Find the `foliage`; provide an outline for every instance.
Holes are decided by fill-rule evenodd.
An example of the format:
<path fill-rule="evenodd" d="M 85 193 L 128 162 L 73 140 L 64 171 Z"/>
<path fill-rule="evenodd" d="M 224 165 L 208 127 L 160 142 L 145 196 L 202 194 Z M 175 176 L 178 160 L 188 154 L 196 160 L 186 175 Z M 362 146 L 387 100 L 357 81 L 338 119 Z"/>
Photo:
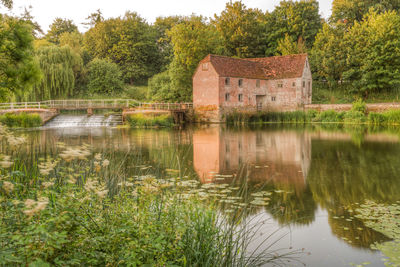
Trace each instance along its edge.
<path fill-rule="evenodd" d="M 292 41 L 289 35 L 285 33 L 285 38 L 278 41 L 278 45 L 277 50 L 278 54 L 283 56 L 287 55 L 298 54 L 306 53 L 308 51 L 307 50 L 303 41 L 301 37 L 300 37 L 298 41 Z"/>
<path fill-rule="evenodd" d="M 134 99 L 140 101 L 144 101 L 148 100 L 149 96 L 148 87 L 146 86 L 135 86 L 125 85 L 124 93 L 126 97 L 130 99 Z"/>
<path fill-rule="evenodd" d="M 0 123 L 6 126 L 11 127 L 21 127 L 25 128 L 38 127 L 42 125 L 42 121 L 41 117 L 37 114 L 31 114 L 23 113 L 15 114 L 11 113 L 7 113 L 3 115 L 0 115 Z"/>
<path fill-rule="evenodd" d="M 330 20 L 333 22 L 340 22 L 351 25 L 356 21 L 362 21 L 365 14 L 369 12 L 371 8 L 375 9 L 376 11 L 383 12 L 393 10 L 400 11 L 400 0 L 383 0 L 385 1 L 377 0 L 334 0 L 332 3 L 332 14 Z"/>
<path fill-rule="evenodd" d="M 400 110 L 391 110 L 381 113 L 370 112 L 368 115 L 368 122 L 375 125 L 396 125 L 400 124 Z"/>
<path fill-rule="evenodd" d="M 40 83 L 36 85 L 33 91 L 33 98 L 39 100 L 60 98 L 73 95 L 75 87 L 75 79 L 82 66 L 82 60 L 80 56 L 75 53 L 69 46 L 57 47 L 59 46 L 46 46 L 39 48 L 36 54 L 44 77 Z"/>
<path fill-rule="evenodd" d="M 88 21 L 81 24 L 88 26 L 86 27 L 94 27 L 96 24 L 104 21 L 104 18 L 102 13 L 100 9 L 98 9 L 93 13 L 92 13 L 85 19 Z"/>
<path fill-rule="evenodd" d="M 346 46 L 348 47 L 347 58 L 347 71 L 343 74 L 345 78 L 351 82 L 353 86 L 362 92 L 366 95 L 370 92 L 394 89 L 400 87 L 400 53 L 399 49 L 400 45 L 400 16 L 394 11 L 381 14 L 372 11 L 365 17 L 364 21 L 360 23 L 356 22 L 354 26 L 349 31 L 346 37 Z"/>
<path fill-rule="evenodd" d="M 48 41 L 53 43 L 55 44 L 59 44 L 60 42 L 60 38 L 63 33 L 71 33 L 76 31 L 77 33 L 78 29 L 77 26 L 74 24 L 72 20 L 59 18 L 55 18 L 53 22 L 50 26 L 50 30 L 47 33 L 45 37 Z"/>
<path fill-rule="evenodd" d="M 141 114 L 137 114 L 127 115 L 126 119 L 128 123 L 131 127 L 170 127 L 174 125 L 174 123 L 173 118 L 169 115 L 156 114 L 156 115 L 151 114 L 149 115 L 139 113 Z"/>
<path fill-rule="evenodd" d="M 346 69 L 346 48 L 344 42 L 345 29 L 340 24 L 336 25 L 325 24 L 323 26 L 321 31 L 317 34 L 310 56 L 310 60 L 314 78 L 324 79 L 329 82 L 330 86 L 337 86 L 339 81 L 341 81 L 343 73 Z"/>
<path fill-rule="evenodd" d="M 1 0 L 1 3 L 6 7 L 9 9 L 11 9 L 13 5 L 13 0 Z"/>
<path fill-rule="evenodd" d="M 171 80 L 170 91 L 169 95 L 173 95 L 177 98 L 164 98 L 168 101 L 191 101 L 192 95 L 192 77 L 197 67 L 200 60 L 204 58 L 207 54 L 216 53 L 221 50 L 221 40 L 219 35 L 214 26 L 207 23 L 204 17 L 198 17 L 193 15 L 193 16 L 185 18 L 183 22 L 176 25 L 168 32 L 168 35 L 171 39 L 173 46 L 174 58 L 168 69 L 169 75 Z"/>
<path fill-rule="evenodd" d="M 157 46 L 157 32 L 141 18 L 138 14 L 131 12 L 127 12 L 124 17 L 113 18 L 98 22 L 95 26 L 87 31 L 84 36 L 84 46 L 90 55 L 95 58 L 107 59 L 119 65 L 125 81 L 131 84 L 137 84 L 144 83 L 150 77 L 159 71 L 161 67 L 160 53 Z"/>
<path fill-rule="evenodd" d="M 12 94 L 21 95 L 31 90 L 34 84 L 40 80 L 40 71 L 37 63 L 34 57 L 32 29 L 29 24 L 19 19 L 2 15 L 0 13 L 0 93 L 1 91 L 0 100 L 4 101 L 7 95 L 12 96 Z"/>
<path fill-rule="evenodd" d="M 235 2 L 228 2 L 225 8 L 219 16 L 214 15 L 214 19 L 212 22 L 222 37 L 224 48 L 228 56 L 247 57 L 260 57 L 264 56 L 265 50 L 265 38 L 263 34 L 264 26 L 264 15 L 259 9 L 248 9 L 240 0 Z"/>
<path fill-rule="evenodd" d="M 168 100 L 173 101 L 173 100 L 178 98 L 179 97 L 178 93 L 174 90 L 172 90 L 171 77 L 170 79 L 169 71 L 165 71 L 163 72 L 155 75 L 151 78 L 150 78 L 148 83 L 149 91 L 149 96 L 152 100 L 157 101 L 161 101 Z"/>
<path fill-rule="evenodd" d="M 81 55 L 82 53 L 82 46 L 83 38 L 82 34 L 76 31 L 72 32 L 65 32 L 60 35 L 59 40 L 59 45 L 60 47 L 68 45 L 76 54 Z"/>
<path fill-rule="evenodd" d="M 366 103 L 361 99 L 363 98 L 360 98 L 358 99 L 352 103 L 352 107 L 351 110 L 355 112 L 359 112 L 364 115 L 366 114 L 367 110 Z"/>
<path fill-rule="evenodd" d="M 319 14 L 319 6 L 318 1 L 314 0 L 306 1 L 300 1 L 284 0 L 275 8 L 273 12 L 266 14 L 266 27 L 267 49 L 264 55 L 271 56 L 276 54 L 276 49 L 278 46 L 278 41 L 281 40 L 284 34 L 288 34 L 291 40 L 298 41 L 301 39 L 304 41 L 306 48 L 310 49 L 313 45 L 315 37 L 322 26 L 322 20 Z"/>
<path fill-rule="evenodd" d="M 118 94 L 123 88 L 122 74 L 117 64 L 108 61 L 104 59 L 95 59 L 89 63 L 87 67 L 87 76 L 88 82 L 87 86 L 89 93 L 94 94 L 107 94 L 109 95 Z"/>

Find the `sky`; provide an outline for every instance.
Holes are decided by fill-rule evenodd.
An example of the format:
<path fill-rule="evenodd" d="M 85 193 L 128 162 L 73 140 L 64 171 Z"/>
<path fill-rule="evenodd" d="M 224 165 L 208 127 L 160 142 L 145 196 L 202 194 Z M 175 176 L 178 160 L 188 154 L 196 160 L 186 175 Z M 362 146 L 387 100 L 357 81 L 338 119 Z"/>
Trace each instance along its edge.
<path fill-rule="evenodd" d="M 181 15 L 190 15 L 193 13 L 197 15 L 203 15 L 207 17 L 213 17 L 214 14 L 218 14 L 225 8 L 225 4 L 230 0 L 146 0 L 14 0 L 14 8 L 10 11 L 3 7 L 0 8 L 0 13 L 7 13 L 17 15 L 23 13 L 24 8 L 31 6 L 31 14 L 40 25 L 43 31 L 47 32 L 49 26 L 55 18 L 59 17 L 73 20 L 81 32 L 88 30 L 81 23 L 92 13 L 99 9 L 101 10 L 105 18 L 122 16 L 127 11 L 135 11 L 149 23 L 153 23 L 158 16 Z M 276 5 L 279 5 L 280 0 L 241 0 L 249 8 L 258 8 L 264 11 L 268 10 L 272 11 Z M 325 18 L 330 17 L 332 0 L 319 0 L 320 6 L 320 13 Z"/>

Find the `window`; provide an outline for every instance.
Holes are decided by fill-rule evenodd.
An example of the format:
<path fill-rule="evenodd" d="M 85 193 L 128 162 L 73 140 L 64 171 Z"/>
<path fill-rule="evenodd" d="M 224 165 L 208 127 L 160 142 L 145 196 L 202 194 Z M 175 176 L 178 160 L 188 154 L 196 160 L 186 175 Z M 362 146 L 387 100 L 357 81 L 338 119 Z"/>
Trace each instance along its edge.
<path fill-rule="evenodd" d="M 259 88 L 260 86 L 260 80 L 256 80 L 256 87 Z"/>
<path fill-rule="evenodd" d="M 208 63 L 203 63 L 202 65 L 202 69 L 203 71 L 207 71 L 208 69 Z"/>
<path fill-rule="evenodd" d="M 306 83 L 307 82 L 303 81 L 303 88 L 305 88 Z"/>
<path fill-rule="evenodd" d="M 227 93 L 225 95 L 225 101 L 229 101 L 230 97 L 230 95 L 231 94 Z"/>
<path fill-rule="evenodd" d="M 276 101 L 276 97 L 274 96 L 272 96 L 271 99 L 271 101 Z"/>
<path fill-rule="evenodd" d="M 242 87 L 243 83 L 243 79 L 239 79 L 238 82 L 238 86 L 241 87 Z"/>
<path fill-rule="evenodd" d="M 228 86 L 230 85 L 230 78 L 225 78 L 225 85 Z"/>
<path fill-rule="evenodd" d="M 243 94 L 238 94 L 238 100 L 239 102 L 243 102 Z"/>
<path fill-rule="evenodd" d="M 282 82 L 278 82 L 277 86 L 278 88 L 282 88 L 283 87 L 283 83 Z"/>
<path fill-rule="evenodd" d="M 294 88 L 296 86 L 296 82 L 293 82 L 292 85 Z"/>

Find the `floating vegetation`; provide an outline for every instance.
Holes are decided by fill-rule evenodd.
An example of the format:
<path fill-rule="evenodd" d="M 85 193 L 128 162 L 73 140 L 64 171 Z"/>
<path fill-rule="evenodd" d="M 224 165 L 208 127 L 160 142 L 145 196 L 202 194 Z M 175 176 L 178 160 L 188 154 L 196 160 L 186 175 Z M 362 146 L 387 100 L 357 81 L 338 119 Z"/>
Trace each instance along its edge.
<path fill-rule="evenodd" d="M 361 205 L 356 210 L 357 214 L 354 216 L 364 221 L 366 226 L 371 228 L 394 240 L 382 243 L 374 243 L 371 248 L 379 250 L 387 257 L 383 259 L 386 266 L 400 266 L 400 205 L 396 203 L 390 205 L 386 204 L 379 204 L 372 201 L 369 201 Z"/>

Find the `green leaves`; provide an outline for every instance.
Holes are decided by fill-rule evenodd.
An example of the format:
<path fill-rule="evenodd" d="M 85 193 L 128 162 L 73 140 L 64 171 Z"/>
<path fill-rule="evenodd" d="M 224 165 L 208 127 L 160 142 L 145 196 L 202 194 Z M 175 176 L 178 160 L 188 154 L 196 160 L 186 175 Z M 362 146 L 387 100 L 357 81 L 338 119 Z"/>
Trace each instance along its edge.
<path fill-rule="evenodd" d="M 87 67 L 88 69 L 88 82 L 87 86 L 90 93 L 93 94 L 106 94 L 111 95 L 120 92 L 123 88 L 122 75 L 120 70 L 117 64 L 108 61 L 104 59 L 95 59 L 89 63 Z"/>

